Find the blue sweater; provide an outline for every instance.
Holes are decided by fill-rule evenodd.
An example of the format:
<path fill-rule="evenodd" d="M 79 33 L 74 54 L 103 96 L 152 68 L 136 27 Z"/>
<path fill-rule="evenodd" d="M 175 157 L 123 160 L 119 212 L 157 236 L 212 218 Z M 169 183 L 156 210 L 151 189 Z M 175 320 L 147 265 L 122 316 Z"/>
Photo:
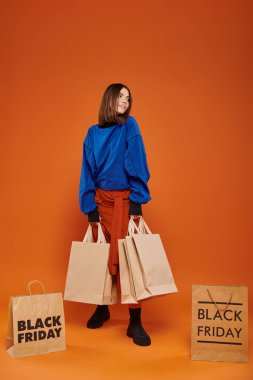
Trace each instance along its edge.
<path fill-rule="evenodd" d="M 130 189 L 130 193 L 129 197 L 133 202 L 141 204 L 146 203 L 151 199 L 147 183 L 150 177 L 148 168 L 145 149 L 139 127 L 134 117 L 129 116 L 123 124 L 117 123 L 112 126 L 105 128 L 101 128 L 98 124 L 94 125 L 89 128 L 83 144 L 83 155 L 79 191 L 79 199 L 81 211 L 86 214 L 92 212 L 97 206 L 95 202 L 95 196 L 96 188 L 100 187 L 105 190 L 121 190 Z"/>

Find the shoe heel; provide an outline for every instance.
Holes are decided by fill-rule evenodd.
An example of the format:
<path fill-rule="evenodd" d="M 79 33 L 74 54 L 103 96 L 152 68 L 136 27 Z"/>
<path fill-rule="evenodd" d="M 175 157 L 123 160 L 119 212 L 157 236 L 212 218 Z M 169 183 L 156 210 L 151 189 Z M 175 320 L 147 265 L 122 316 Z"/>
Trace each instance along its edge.
<path fill-rule="evenodd" d="M 110 319 L 110 315 L 107 315 L 103 317 L 103 322 L 104 322 Z"/>

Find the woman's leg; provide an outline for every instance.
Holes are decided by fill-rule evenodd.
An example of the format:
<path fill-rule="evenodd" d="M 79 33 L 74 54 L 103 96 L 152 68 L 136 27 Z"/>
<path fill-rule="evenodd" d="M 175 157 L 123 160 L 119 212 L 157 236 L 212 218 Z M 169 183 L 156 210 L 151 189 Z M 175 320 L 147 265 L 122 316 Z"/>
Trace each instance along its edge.
<path fill-rule="evenodd" d="M 133 342 L 137 345 L 143 346 L 147 346 L 151 344 L 151 340 L 150 337 L 144 329 L 142 325 L 141 318 L 141 313 L 142 309 L 141 307 L 137 308 L 133 308 L 129 307 L 129 312 L 130 320 L 129 325 L 127 331 L 127 336 L 131 338 L 133 338 Z"/>
<path fill-rule="evenodd" d="M 149 335 L 147 334 L 142 325 L 141 318 L 142 303 L 140 302 L 139 302 L 135 304 L 128 304 L 130 320 L 129 321 L 129 325 L 127 329 L 127 336 L 133 338 L 133 342 L 138 345 L 143 346 L 147 346 L 151 344 L 151 340 Z M 118 271 L 117 280 L 117 285 L 119 297 L 120 299 L 120 274 Z"/>
<path fill-rule="evenodd" d="M 110 319 L 110 314 L 109 310 L 108 305 L 98 305 L 93 313 L 87 322 L 86 326 L 91 329 L 95 329 L 100 327 L 104 325 L 102 324 L 109 319 Z M 98 235 L 98 228 L 96 223 L 92 223 L 92 229 L 93 237 L 94 241 L 97 241 Z M 106 239 L 107 241 L 107 234 L 105 234 Z"/>
<path fill-rule="evenodd" d="M 98 305 L 95 310 L 94 312 L 87 322 L 86 326 L 88 327 L 86 328 L 94 329 L 98 328 L 102 326 L 104 322 L 110 319 L 110 314 L 109 310 L 108 305 Z"/>

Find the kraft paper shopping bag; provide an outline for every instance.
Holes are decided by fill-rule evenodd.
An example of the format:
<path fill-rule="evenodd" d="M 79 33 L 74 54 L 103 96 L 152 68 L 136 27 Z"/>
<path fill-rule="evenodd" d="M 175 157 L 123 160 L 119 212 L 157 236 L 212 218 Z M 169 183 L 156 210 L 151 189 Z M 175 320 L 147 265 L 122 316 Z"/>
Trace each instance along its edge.
<path fill-rule="evenodd" d="M 134 288 L 133 279 L 130 271 L 129 264 L 125 250 L 124 243 L 125 239 L 119 239 L 118 241 L 119 253 L 119 264 L 120 276 L 121 298 L 121 303 L 124 304 L 131 304 L 138 303 L 136 299 L 135 289 Z"/>
<path fill-rule="evenodd" d="M 191 356 L 192 360 L 227 361 L 233 361 L 248 362 L 248 289 L 244 286 L 193 285 L 192 290 L 192 324 L 191 347 Z"/>
<path fill-rule="evenodd" d="M 117 302 L 116 286 L 113 285 L 112 277 L 108 269 L 108 261 L 110 244 L 106 242 L 102 229 L 101 224 L 97 222 L 98 228 L 98 237 L 97 242 L 92 242 L 92 226 L 89 224 L 86 234 L 82 242 L 72 242 L 71 250 L 67 274 L 64 296 L 64 300 L 87 303 L 94 304 L 112 304 Z"/>
<path fill-rule="evenodd" d="M 17 358 L 47 353 L 66 349 L 65 334 L 65 323 L 62 297 L 62 293 L 46 293 L 41 282 L 34 280 L 28 284 L 29 295 L 10 296 L 8 320 L 7 337 L 6 336 L 7 343 L 6 347 L 8 352 L 12 357 Z M 43 288 L 44 292 L 40 294 L 31 294 L 31 285 L 36 282 L 39 282 Z"/>
<path fill-rule="evenodd" d="M 127 259 L 128 264 L 129 262 L 129 267 L 130 275 L 133 280 L 134 290 L 135 290 L 136 300 L 142 300 L 150 298 L 152 296 L 150 292 L 146 289 L 144 281 L 143 276 L 140 260 L 132 236 L 126 236 L 124 240 L 124 246 Z"/>
<path fill-rule="evenodd" d="M 143 218 L 141 216 L 138 228 L 131 217 L 128 230 L 129 236 L 126 236 L 124 245 L 129 263 L 130 271 L 132 275 L 137 300 L 139 301 L 156 296 L 177 292 L 177 290 L 169 263 L 159 235 L 157 234 L 152 234 Z"/>
<path fill-rule="evenodd" d="M 140 261 L 145 287 L 151 294 L 152 296 L 163 295 L 176 292 L 178 291 L 176 286 L 174 280 L 170 265 L 164 248 L 159 234 L 152 234 L 143 217 L 140 217 L 140 222 L 138 228 L 139 230 L 144 229 L 148 233 L 138 233 L 132 235 Z"/>

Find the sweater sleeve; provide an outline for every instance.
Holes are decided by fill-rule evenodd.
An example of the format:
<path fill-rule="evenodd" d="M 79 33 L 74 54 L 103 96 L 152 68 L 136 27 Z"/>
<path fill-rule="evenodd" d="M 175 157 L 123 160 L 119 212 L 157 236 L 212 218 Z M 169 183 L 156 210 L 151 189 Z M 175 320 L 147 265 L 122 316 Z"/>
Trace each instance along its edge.
<path fill-rule="evenodd" d="M 92 148 L 88 145 L 89 137 L 88 134 L 83 144 L 83 152 L 81 172 L 79 188 L 79 200 L 81 211 L 86 214 L 88 214 L 96 209 L 97 206 L 95 202 L 95 195 L 96 187 L 94 181 L 94 177 L 93 173 L 94 169 L 94 158 Z"/>
<path fill-rule="evenodd" d="M 129 196 L 130 200 L 136 203 L 143 204 L 147 203 L 151 198 L 148 186 L 148 182 L 150 175 L 148 168 L 145 149 L 143 141 L 141 136 L 142 135 L 138 134 L 128 140 L 125 158 L 125 169 L 128 175 L 130 184 L 130 188 L 131 192 Z"/>

